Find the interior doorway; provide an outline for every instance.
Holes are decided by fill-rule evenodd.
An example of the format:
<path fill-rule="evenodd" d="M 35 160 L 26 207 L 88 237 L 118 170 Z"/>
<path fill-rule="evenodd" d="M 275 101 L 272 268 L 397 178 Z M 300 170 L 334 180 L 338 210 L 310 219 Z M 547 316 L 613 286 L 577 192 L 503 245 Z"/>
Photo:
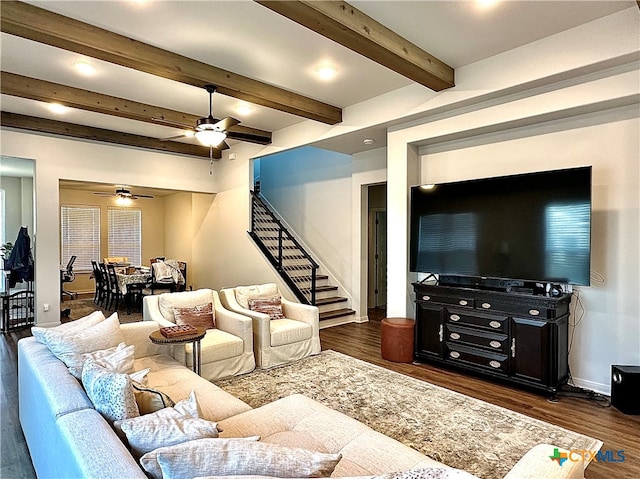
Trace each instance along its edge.
<path fill-rule="evenodd" d="M 386 200 L 387 192 L 386 183 L 368 186 L 368 297 L 367 301 L 368 309 L 386 310 L 387 298 L 387 217 Z"/>

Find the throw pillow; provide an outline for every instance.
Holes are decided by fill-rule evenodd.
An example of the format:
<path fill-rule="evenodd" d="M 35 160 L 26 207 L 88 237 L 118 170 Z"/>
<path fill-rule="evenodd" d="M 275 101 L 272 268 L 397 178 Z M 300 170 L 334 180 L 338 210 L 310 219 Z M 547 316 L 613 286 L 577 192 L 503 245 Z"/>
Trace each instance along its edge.
<path fill-rule="evenodd" d="M 185 442 L 203 438 L 217 438 L 219 433 L 216 422 L 186 415 L 172 407 L 168 407 L 152 413 L 119 422 L 116 427 L 122 431 L 125 435 L 133 455 L 139 457 L 158 448 L 176 445 Z"/>
<path fill-rule="evenodd" d="M 90 359 L 85 362 L 82 372 L 82 383 L 89 398 L 98 412 L 110 422 L 127 419 L 139 416 L 139 412 L 132 387 L 132 381 L 128 374 L 115 373 Z"/>
<path fill-rule="evenodd" d="M 76 366 L 77 359 L 80 355 L 110 348 L 118 346 L 124 339 L 121 333 L 117 313 L 113 313 L 110 317 L 79 331 L 70 333 L 66 331 L 50 332 L 47 336 L 47 346 L 52 353 L 60 360 L 64 362 L 68 367 L 72 365 Z"/>
<path fill-rule="evenodd" d="M 132 385 L 137 405 L 138 405 L 139 413 L 142 415 L 150 414 L 167 407 L 173 407 L 175 404 L 169 396 L 161 391 L 147 387 L 144 385 L 135 381 L 132 381 Z"/>
<path fill-rule="evenodd" d="M 144 369 L 130 373 L 129 375 L 133 381 L 134 381 L 141 384 L 146 385 L 147 381 L 147 376 L 150 371 L 150 368 L 146 368 Z"/>
<path fill-rule="evenodd" d="M 77 333 L 82 330 L 92 326 L 104 320 L 105 317 L 101 311 L 96 311 L 82 318 L 70 322 L 64 323 L 58 326 L 49 328 L 35 326 L 31 328 L 32 334 L 37 341 L 48 346 L 48 342 L 55 339 L 59 335 L 69 335 Z"/>
<path fill-rule="evenodd" d="M 213 309 L 213 305 L 211 302 L 189 307 L 181 307 L 173 309 L 176 325 L 190 325 L 196 327 L 202 327 L 207 330 L 215 328 L 215 319 Z"/>
<path fill-rule="evenodd" d="M 183 479 L 201 476 L 238 475 L 250 475 L 273 476 L 282 478 L 303 477 L 329 477 L 341 458 L 341 455 L 316 452 L 298 448 L 291 448 L 275 444 L 242 440 L 204 439 L 181 444 L 171 447 L 164 447 L 142 457 L 141 462 L 144 469 L 154 478 L 173 479 Z M 155 466 L 156 461 L 161 471 L 159 475 Z"/>
<path fill-rule="evenodd" d="M 280 295 L 262 299 L 257 299 L 257 298 L 249 300 L 249 308 L 250 310 L 266 314 L 270 317 L 271 320 L 276 319 L 284 319 L 285 317 L 282 310 L 281 299 Z"/>
<path fill-rule="evenodd" d="M 267 284 L 248 286 L 239 286 L 235 288 L 235 292 L 236 300 L 242 308 L 249 309 L 248 301 L 251 299 L 260 299 L 272 297 L 278 295 L 279 293 L 276 283 L 265 283 Z"/>
<path fill-rule="evenodd" d="M 194 291 L 188 291 L 173 293 L 165 293 L 158 296 L 158 307 L 163 318 L 171 322 L 175 323 L 175 319 L 173 313 L 174 308 L 190 307 L 211 302 L 212 302 L 213 296 L 212 290 L 208 289 L 201 289 Z"/>
<path fill-rule="evenodd" d="M 134 363 L 134 355 L 135 345 L 128 346 L 122 341 L 118 346 L 89 353 L 85 353 L 74 356 L 70 356 L 66 359 L 69 361 L 68 368 L 71 374 L 78 379 L 82 380 L 82 371 L 85 360 L 92 359 L 98 364 L 114 372 L 123 373 L 131 373 Z"/>

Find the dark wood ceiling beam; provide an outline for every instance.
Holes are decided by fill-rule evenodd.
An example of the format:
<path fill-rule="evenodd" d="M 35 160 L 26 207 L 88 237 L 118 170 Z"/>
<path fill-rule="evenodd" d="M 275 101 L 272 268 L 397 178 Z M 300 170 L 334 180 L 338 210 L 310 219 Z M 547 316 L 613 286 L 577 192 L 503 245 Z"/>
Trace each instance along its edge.
<path fill-rule="evenodd" d="M 195 127 L 197 121 L 200 117 L 195 115 L 137 102 L 55 83 L 23 76 L 7 72 L 1 72 L 0 79 L 0 89 L 1 93 L 13 96 L 46 102 L 56 102 L 69 107 L 160 125 L 186 129 Z M 242 140 L 260 144 L 271 144 L 272 135 L 270 132 L 241 125 L 236 125 L 229 130 L 229 138 Z M 203 93 L 203 102 L 207 97 Z"/>
<path fill-rule="evenodd" d="M 198 145 L 169 141 L 164 141 L 148 137 L 64 122 L 3 111 L 0 114 L 0 123 L 3 128 L 14 128 L 81 139 L 111 143 L 160 151 L 200 157 L 209 159 L 209 148 Z M 214 158 L 221 158 L 221 151 L 214 148 L 213 153 Z"/>
<path fill-rule="evenodd" d="M 202 88 L 207 84 L 216 84 L 218 93 L 306 118 L 329 124 L 335 124 L 342 121 L 342 109 L 299 94 L 271 85 L 171 52 L 144 43 L 50 11 L 26 3 L 3 0 L 0 27 L 3 32 L 113 63 L 158 76 Z"/>
<path fill-rule="evenodd" d="M 344 1 L 288 1 L 280 0 L 270 1 L 254 0 L 258 3 L 362 55 L 410 79 L 436 91 L 454 87 L 454 69 Z"/>

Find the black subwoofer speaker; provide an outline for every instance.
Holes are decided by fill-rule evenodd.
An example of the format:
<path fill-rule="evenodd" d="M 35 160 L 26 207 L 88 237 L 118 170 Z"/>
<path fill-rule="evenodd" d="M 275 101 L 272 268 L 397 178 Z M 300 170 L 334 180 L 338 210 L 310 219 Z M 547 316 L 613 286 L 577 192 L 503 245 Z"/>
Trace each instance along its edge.
<path fill-rule="evenodd" d="M 612 365 L 611 372 L 611 404 L 623 413 L 628 414 L 636 415 L 640 414 L 640 366 L 634 366 Z"/>

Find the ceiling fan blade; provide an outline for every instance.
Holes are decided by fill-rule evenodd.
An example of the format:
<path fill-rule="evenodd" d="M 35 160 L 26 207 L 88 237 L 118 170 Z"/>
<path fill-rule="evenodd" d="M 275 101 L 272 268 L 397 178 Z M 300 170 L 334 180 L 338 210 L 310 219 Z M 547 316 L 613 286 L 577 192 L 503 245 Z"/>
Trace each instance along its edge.
<path fill-rule="evenodd" d="M 105 196 L 116 196 L 112 193 L 100 192 L 93 192 L 94 195 Z"/>
<path fill-rule="evenodd" d="M 272 141 L 271 135 L 266 136 L 257 134 L 247 133 L 230 130 L 226 132 L 229 139 L 231 139 L 253 143 L 258 144 L 267 145 L 271 143 Z"/>
<path fill-rule="evenodd" d="M 217 149 L 221 152 L 222 151 L 230 148 L 230 146 L 225 142 L 227 141 L 223 141 L 215 148 Z"/>
<path fill-rule="evenodd" d="M 132 198 L 136 199 L 139 198 L 154 198 L 154 196 L 150 195 L 145 195 L 135 194 L 137 195 L 132 195 Z"/>
<path fill-rule="evenodd" d="M 240 121 L 234 118 L 230 117 L 226 117 L 221 120 L 217 123 L 216 123 L 215 127 L 220 130 L 225 131 L 234 126 L 240 123 Z"/>
<path fill-rule="evenodd" d="M 182 135 L 178 135 L 170 137 L 158 139 L 161 141 L 169 141 L 177 139 L 189 137 L 187 136 L 189 135 L 183 134 Z"/>

